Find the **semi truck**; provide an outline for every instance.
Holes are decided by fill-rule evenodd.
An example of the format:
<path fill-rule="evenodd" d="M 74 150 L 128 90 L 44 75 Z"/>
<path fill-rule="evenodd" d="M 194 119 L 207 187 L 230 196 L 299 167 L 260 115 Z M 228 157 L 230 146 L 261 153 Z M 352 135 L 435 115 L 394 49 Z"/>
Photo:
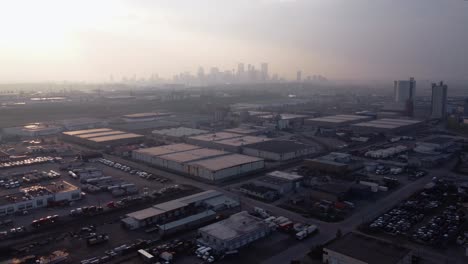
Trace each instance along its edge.
<path fill-rule="evenodd" d="M 313 225 L 311 225 L 296 233 L 296 237 L 298 240 L 302 240 L 315 233 L 319 231 L 318 230 L 317 226 Z"/>
<path fill-rule="evenodd" d="M 106 234 L 101 234 L 99 235 L 93 236 L 87 239 L 87 242 L 88 246 L 91 246 L 107 242 L 109 240 L 109 236 Z"/>

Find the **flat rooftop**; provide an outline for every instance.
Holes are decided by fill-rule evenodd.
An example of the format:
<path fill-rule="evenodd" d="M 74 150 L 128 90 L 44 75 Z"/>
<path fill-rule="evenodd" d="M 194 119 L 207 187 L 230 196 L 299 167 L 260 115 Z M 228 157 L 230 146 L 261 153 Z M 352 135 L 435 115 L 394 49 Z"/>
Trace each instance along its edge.
<path fill-rule="evenodd" d="M 402 119 L 398 119 L 384 118 L 382 119 L 373 120 L 371 121 L 358 123 L 353 125 L 353 126 L 358 127 L 365 127 L 389 129 L 393 129 L 414 125 L 421 123 L 423 122 L 418 120 Z"/>
<path fill-rule="evenodd" d="M 63 132 L 63 134 L 71 136 L 76 136 L 81 135 L 94 133 L 105 132 L 112 131 L 112 129 L 108 128 L 99 128 L 95 129 L 79 130 Z"/>
<path fill-rule="evenodd" d="M 274 171 L 272 172 L 267 174 L 268 176 L 272 176 L 272 177 L 284 179 L 288 181 L 295 181 L 300 180 L 304 177 L 303 176 L 280 171 Z"/>
<path fill-rule="evenodd" d="M 131 213 L 130 213 L 125 216 L 133 218 L 139 221 L 156 216 L 165 212 L 164 210 L 159 209 L 152 207 L 151 207 Z"/>
<path fill-rule="evenodd" d="M 239 127 L 235 128 L 225 129 L 224 132 L 240 134 L 251 134 L 258 133 L 264 130 L 264 128 L 246 127 Z"/>
<path fill-rule="evenodd" d="M 111 130 L 113 131 L 101 132 L 96 133 L 92 133 L 77 135 L 77 137 L 86 139 L 89 138 L 105 136 L 109 136 L 113 135 L 124 134 L 128 132 L 118 131 Z"/>
<path fill-rule="evenodd" d="M 231 155 L 226 155 L 202 160 L 189 163 L 191 165 L 199 166 L 212 171 L 217 171 L 234 167 L 245 164 L 262 161 L 264 159 L 239 154 L 229 154 Z"/>
<path fill-rule="evenodd" d="M 149 112 L 147 113 L 137 113 L 133 114 L 123 115 L 124 118 L 148 118 L 164 116 L 170 115 L 167 113 L 163 113 Z"/>
<path fill-rule="evenodd" d="M 224 132 L 219 132 L 215 133 L 212 133 L 206 134 L 190 137 L 190 139 L 198 140 L 203 141 L 217 141 L 234 138 L 238 137 L 242 137 L 244 135 L 234 133 Z"/>
<path fill-rule="evenodd" d="M 213 149 L 203 148 L 198 148 L 200 149 L 195 149 L 186 151 L 173 153 L 160 156 L 162 159 L 174 161 L 183 163 L 197 160 L 229 154 L 228 152 Z"/>
<path fill-rule="evenodd" d="M 92 138 L 88 138 L 88 140 L 99 143 L 118 140 L 125 139 L 138 138 L 142 138 L 145 136 L 138 134 L 130 133 L 126 133 L 124 134 L 112 135 L 108 136 L 96 137 Z"/>
<path fill-rule="evenodd" d="M 281 120 L 284 120 L 297 119 L 310 117 L 308 115 L 290 114 L 284 113 L 286 114 L 279 114 Z M 265 115 L 259 116 L 259 118 L 270 119 L 274 118 L 277 116 L 274 114 L 267 114 L 269 115 Z"/>
<path fill-rule="evenodd" d="M 279 153 L 287 153 L 299 151 L 312 148 L 310 146 L 292 141 L 282 140 L 268 140 L 270 141 L 265 141 L 253 144 L 252 144 L 246 147 L 250 148 L 268 152 Z"/>
<path fill-rule="evenodd" d="M 396 244 L 392 244 L 384 241 L 358 234 L 354 233 L 348 233 L 348 234 L 338 239 L 333 240 L 332 242 L 324 246 L 325 249 L 328 249 L 353 258 L 361 261 L 367 263 L 392 264 L 400 263 L 401 260 L 411 252 L 408 248 L 403 247 Z"/>
<path fill-rule="evenodd" d="M 152 131 L 152 134 L 157 135 L 161 135 L 177 137 L 182 137 L 193 136 L 208 133 L 208 131 L 204 130 L 196 129 L 185 127 L 179 127 L 177 128 L 173 128 L 157 130 Z"/>
<path fill-rule="evenodd" d="M 39 184 L 31 186 L 24 188 L 20 188 L 18 192 L 3 196 L 0 197 L 0 205 L 5 205 L 25 201 L 30 200 L 36 197 L 40 197 L 53 194 L 67 192 L 76 190 L 80 189 L 78 187 L 65 181 L 57 181 L 53 182 L 50 182 L 46 184 Z"/>
<path fill-rule="evenodd" d="M 357 115 L 352 115 L 340 114 L 342 115 L 338 115 L 319 117 L 317 118 L 307 119 L 307 121 L 318 122 L 338 123 L 348 123 L 356 121 L 367 120 L 371 117 L 367 116 Z"/>
<path fill-rule="evenodd" d="M 247 234 L 254 232 L 259 229 L 268 228 L 266 224 L 260 219 L 249 214 L 245 211 L 235 214 L 230 216 L 229 218 L 213 224 L 200 228 L 199 231 L 207 234 L 220 240 L 228 241 Z"/>
<path fill-rule="evenodd" d="M 186 144 L 182 143 L 178 144 L 174 144 L 155 147 L 142 149 L 135 150 L 134 152 L 145 154 L 153 156 L 159 156 L 167 154 L 175 153 L 179 152 L 192 150 L 197 149 L 201 148 L 200 147 L 193 145 Z"/>
<path fill-rule="evenodd" d="M 241 136 L 243 137 L 238 137 L 222 140 L 217 141 L 217 143 L 230 146 L 242 146 L 271 140 L 271 139 L 263 137 L 249 136 Z"/>
<path fill-rule="evenodd" d="M 206 200 L 215 198 L 224 195 L 217 191 L 211 190 L 206 191 L 195 194 L 177 199 L 155 205 L 151 207 L 131 213 L 125 215 L 134 219 L 140 221 L 150 218 L 155 217 L 166 212 L 176 210 L 187 206 L 192 203 Z"/>

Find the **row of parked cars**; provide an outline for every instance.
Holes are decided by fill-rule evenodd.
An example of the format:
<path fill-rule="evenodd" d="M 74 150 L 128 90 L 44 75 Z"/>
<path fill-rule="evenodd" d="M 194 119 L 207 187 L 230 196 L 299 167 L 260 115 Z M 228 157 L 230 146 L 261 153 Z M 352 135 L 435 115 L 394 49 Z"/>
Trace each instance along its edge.
<path fill-rule="evenodd" d="M 97 160 L 99 162 L 110 167 L 116 168 L 129 173 L 133 175 L 136 175 L 142 178 L 149 180 L 154 180 L 163 183 L 165 183 L 169 181 L 167 178 L 156 176 L 150 173 L 133 168 L 129 166 L 118 163 L 104 158 L 101 158 Z"/>
<path fill-rule="evenodd" d="M 455 238 L 459 231 L 461 226 L 465 221 L 465 217 L 464 213 L 456 208 L 456 206 L 449 206 L 439 214 L 433 217 L 424 225 L 419 228 L 413 233 L 412 238 L 417 241 L 435 246 L 443 246 L 447 244 L 449 240 Z"/>
<path fill-rule="evenodd" d="M 13 168 L 15 167 L 26 166 L 43 163 L 49 162 L 53 162 L 57 159 L 56 158 L 48 156 L 44 157 L 38 157 L 30 158 L 23 160 L 6 162 L 0 163 L 0 169 Z"/>
<path fill-rule="evenodd" d="M 79 262 L 82 264 L 94 264 L 107 263 L 111 261 L 120 256 L 125 256 L 131 253 L 138 251 L 139 249 L 143 249 L 149 246 L 156 244 L 159 240 L 143 240 L 139 239 L 135 242 L 130 244 L 123 244 L 119 246 L 109 250 L 105 251 L 105 255 L 85 259 Z"/>
<path fill-rule="evenodd" d="M 23 185 L 24 184 L 30 184 L 42 181 L 44 180 L 55 179 L 61 176 L 60 173 L 59 173 L 55 171 L 51 170 L 48 172 L 44 171 L 40 172 L 31 173 L 20 178 L 18 177 L 13 177 L 5 178 L 0 180 L 0 187 L 2 187 L 8 189 L 17 188 Z"/>
<path fill-rule="evenodd" d="M 2 239 L 9 236 L 12 236 L 26 232 L 26 227 L 22 226 L 18 226 L 20 227 L 14 227 L 8 230 L 0 231 L 0 239 Z"/>
<path fill-rule="evenodd" d="M 379 217 L 370 223 L 369 228 L 374 231 L 382 231 L 392 235 L 402 235 L 418 242 L 435 246 L 442 246 L 455 239 L 460 231 L 460 227 L 465 221 L 465 215 L 463 211 L 459 209 L 457 204 L 463 199 L 458 192 L 455 184 L 446 182 L 442 180 L 437 179 L 433 184 L 429 185 L 422 191 L 402 202 L 394 208 Z M 417 230 L 414 226 L 418 226 Z"/>
<path fill-rule="evenodd" d="M 48 216 L 43 218 L 37 219 L 32 221 L 31 226 L 35 228 L 43 227 L 44 226 L 51 225 L 55 223 L 59 220 L 59 215 L 51 215 L 53 216 Z"/>

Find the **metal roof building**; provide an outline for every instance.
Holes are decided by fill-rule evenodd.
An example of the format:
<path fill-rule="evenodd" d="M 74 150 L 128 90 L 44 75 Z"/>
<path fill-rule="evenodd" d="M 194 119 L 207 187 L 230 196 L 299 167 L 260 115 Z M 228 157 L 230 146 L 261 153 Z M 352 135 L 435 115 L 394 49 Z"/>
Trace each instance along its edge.
<path fill-rule="evenodd" d="M 114 130 L 107 128 L 101 128 L 99 129 L 92 129 L 73 131 L 63 132 L 61 137 L 65 140 L 90 147 L 95 148 L 102 148 L 108 146 L 114 146 L 132 144 L 139 143 L 145 139 L 143 135 Z"/>
<path fill-rule="evenodd" d="M 217 211 L 225 208 L 223 207 L 231 208 L 240 205 L 236 201 L 215 190 L 209 190 L 188 196 L 155 205 L 151 207 L 131 213 L 127 214 L 126 218 L 122 219 L 122 223 L 130 229 L 136 229 L 153 224 L 166 223 L 170 223 L 171 219 L 178 220 L 183 218 L 183 216 L 190 216 L 190 210 L 187 210 L 188 208 L 203 207 L 209 210 Z M 192 219 L 197 220 L 197 216 Z M 217 206 L 212 206 L 214 204 Z"/>
<path fill-rule="evenodd" d="M 204 245 L 208 246 L 218 252 L 221 252 L 233 250 L 243 247 L 255 241 L 268 235 L 271 231 L 268 225 L 259 218 L 252 216 L 248 212 L 244 211 L 233 215 L 222 221 L 203 227 L 198 230 L 200 237 L 199 242 Z"/>
<path fill-rule="evenodd" d="M 291 160 L 299 158 L 315 153 L 316 151 L 315 147 L 299 143 L 293 141 L 279 140 L 270 140 L 244 146 L 242 152 L 247 155 L 258 157 L 269 160 L 278 161 L 284 161 Z"/>
<path fill-rule="evenodd" d="M 382 118 L 384 119 L 379 119 L 371 121 L 354 124 L 351 126 L 352 130 L 358 133 L 376 133 L 385 132 L 390 133 L 401 132 L 407 130 L 413 129 L 423 123 L 422 121 L 410 119 L 400 119 Z"/>
<path fill-rule="evenodd" d="M 360 115 L 352 115 L 343 114 L 339 115 L 327 116 L 315 118 L 305 120 L 305 124 L 313 126 L 318 127 L 332 128 L 345 126 L 356 123 L 370 120 L 374 119 L 372 117 Z"/>
<path fill-rule="evenodd" d="M 188 171 L 190 175 L 210 181 L 222 181 L 230 178 L 247 174 L 264 168 L 264 160 L 260 158 L 237 154 L 231 154 L 218 157 L 210 158 L 188 163 Z"/>

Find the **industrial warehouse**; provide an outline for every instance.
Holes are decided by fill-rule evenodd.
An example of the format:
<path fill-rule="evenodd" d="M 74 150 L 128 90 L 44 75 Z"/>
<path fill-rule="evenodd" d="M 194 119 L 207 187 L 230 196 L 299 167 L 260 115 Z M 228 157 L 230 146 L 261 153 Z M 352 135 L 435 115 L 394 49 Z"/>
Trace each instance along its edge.
<path fill-rule="evenodd" d="M 165 232 L 171 232 L 170 228 L 174 228 L 181 227 L 177 224 L 182 222 L 182 227 L 188 227 L 192 224 L 212 220 L 218 211 L 235 208 L 240 205 L 238 202 L 227 197 L 218 191 L 210 190 L 185 197 L 155 205 L 146 209 L 140 210 L 126 215 L 126 218 L 122 219 L 122 222 L 127 228 L 132 230 L 152 225 L 161 224 L 159 228 Z"/>
<path fill-rule="evenodd" d="M 0 216 L 2 216 L 20 211 L 30 210 L 36 208 L 49 206 L 54 203 L 67 202 L 77 200 L 81 198 L 81 189 L 65 181 L 60 181 L 58 182 L 54 182 L 47 184 L 31 186 L 29 187 L 20 189 L 19 192 L 0 197 Z"/>
<path fill-rule="evenodd" d="M 185 127 L 178 127 L 176 128 L 172 128 L 157 130 L 152 131 L 152 135 L 156 140 L 161 141 L 165 140 L 175 142 L 179 142 L 184 141 L 185 138 L 189 137 L 208 133 L 208 131 L 204 130 Z"/>
<path fill-rule="evenodd" d="M 244 211 L 233 215 L 227 219 L 204 227 L 199 229 L 199 234 L 201 238 L 198 241 L 202 244 L 210 247 L 218 252 L 235 250 L 249 244 L 270 234 L 271 230 L 267 223 L 266 223 L 261 219 L 251 215 L 248 212 Z"/>
<path fill-rule="evenodd" d="M 379 119 L 366 122 L 357 123 L 352 125 L 351 128 L 354 132 L 359 133 L 383 133 L 381 132 L 390 133 L 397 133 L 410 130 L 415 128 L 422 124 L 422 121 L 415 120 L 409 119 L 400 119 L 382 118 L 384 119 Z"/>
<path fill-rule="evenodd" d="M 279 161 L 287 161 L 296 159 L 304 157 L 312 154 L 316 152 L 315 147 L 291 141 L 281 140 L 269 140 L 242 147 L 243 154 L 262 158 L 266 160 Z"/>
<path fill-rule="evenodd" d="M 305 120 L 305 124 L 310 126 L 317 127 L 330 128 L 334 128 L 341 127 L 360 122 L 372 120 L 372 117 L 361 115 L 350 115 L 343 114 L 339 115 L 327 116 L 315 118 Z"/>
<path fill-rule="evenodd" d="M 141 161 L 151 165 L 173 171 L 181 172 L 187 175 L 199 178 L 200 179 L 214 182 L 221 181 L 234 177 L 241 176 L 264 168 L 264 163 L 263 159 L 239 154 L 233 154 L 228 152 L 212 149 L 202 148 L 192 145 L 181 143 L 133 151 L 132 155 L 133 159 Z"/>
<path fill-rule="evenodd" d="M 107 128 L 102 128 L 98 129 L 93 129 L 63 132 L 62 136 L 64 140 L 75 143 L 80 144 L 93 148 L 101 148 L 109 146 L 114 146 L 130 144 L 134 144 L 143 141 L 144 137 L 143 135 L 114 130 Z"/>
<path fill-rule="evenodd" d="M 249 146 L 253 144 L 263 142 L 271 140 L 263 137 L 244 135 L 227 132 L 220 132 L 214 133 L 201 135 L 187 138 L 187 143 L 193 144 L 204 147 L 211 148 L 219 149 L 234 152 L 241 152 L 244 147 Z"/>

